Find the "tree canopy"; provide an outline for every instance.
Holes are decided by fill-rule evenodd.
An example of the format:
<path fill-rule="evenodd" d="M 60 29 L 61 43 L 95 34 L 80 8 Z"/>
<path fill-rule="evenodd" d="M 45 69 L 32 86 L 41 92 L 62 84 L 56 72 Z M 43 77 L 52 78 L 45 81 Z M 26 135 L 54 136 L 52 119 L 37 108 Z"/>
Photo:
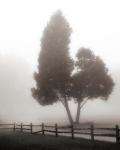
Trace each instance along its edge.
<path fill-rule="evenodd" d="M 77 60 L 76 64 L 77 70 L 77 72 L 72 76 L 73 82 L 73 96 L 79 99 L 82 98 L 87 98 L 91 99 L 101 97 L 99 98 L 106 99 L 107 99 L 111 92 L 112 92 L 114 83 L 111 77 L 108 72 L 108 68 L 106 67 L 104 63 L 100 57 L 94 55 L 93 51 L 92 51 L 89 49 L 84 48 L 80 48 L 78 51 L 77 56 L 76 54 Z"/>
<path fill-rule="evenodd" d="M 39 62 L 38 67 L 38 72 L 34 75 L 36 82 L 37 83 L 36 88 L 32 89 L 33 96 L 37 99 L 40 104 L 45 105 L 51 104 L 59 100 L 59 95 L 66 96 L 68 93 L 69 87 L 68 89 L 71 71 L 73 67 L 73 62 L 69 55 L 69 46 L 71 31 L 71 29 L 68 23 L 62 14 L 61 11 L 57 11 L 51 18 L 51 19 L 44 30 L 43 35 L 41 41 L 41 50 L 38 61 Z"/>

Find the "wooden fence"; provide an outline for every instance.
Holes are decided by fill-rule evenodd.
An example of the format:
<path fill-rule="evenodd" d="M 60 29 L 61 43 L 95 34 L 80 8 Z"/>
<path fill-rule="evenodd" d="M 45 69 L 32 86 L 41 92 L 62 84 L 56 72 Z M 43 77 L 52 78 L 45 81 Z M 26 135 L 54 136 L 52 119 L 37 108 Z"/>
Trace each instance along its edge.
<path fill-rule="evenodd" d="M 14 131 L 15 133 L 15 131 L 26 132 L 26 131 L 32 134 L 39 134 L 46 135 L 50 133 L 54 134 L 57 137 L 61 135 L 62 134 L 64 134 L 64 136 L 69 134 L 69 138 L 70 137 L 73 139 L 77 137 L 74 135 L 89 135 L 91 137 L 91 141 L 93 141 L 94 143 L 95 137 L 99 136 L 104 137 L 111 137 L 115 138 L 116 143 L 119 143 L 120 141 L 120 132 L 119 134 L 120 130 L 118 125 L 117 125 L 113 128 L 97 128 L 92 125 L 89 127 L 82 127 L 66 126 L 58 126 L 56 123 L 54 126 L 46 125 L 43 123 L 39 125 L 35 125 L 31 123 L 32 124 L 19 124 L 13 123 L 15 124 L 0 124 L 0 128 L 1 130 L 5 130 L 9 129 Z M 38 131 L 34 131 L 34 128 L 41 128 L 36 130 Z"/>

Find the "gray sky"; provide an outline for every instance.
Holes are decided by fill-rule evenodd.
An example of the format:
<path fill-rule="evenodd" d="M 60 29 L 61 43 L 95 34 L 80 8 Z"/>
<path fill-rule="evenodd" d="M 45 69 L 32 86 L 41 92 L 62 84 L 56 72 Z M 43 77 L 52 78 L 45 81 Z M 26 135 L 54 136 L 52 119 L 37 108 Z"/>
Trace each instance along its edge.
<path fill-rule="evenodd" d="M 116 83 L 115 89 L 108 102 L 97 101 L 88 102 L 84 108 L 82 112 L 82 119 L 89 121 L 96 120 L 100 121 L 101 118 L 108 119 L 112 117 L 115 120 L 119 122 L 120 114 L 119 106 L 120 106 L 119 94 L 120 86 L 120 42 L 119 44 L 120 36 L 120 10 L 119 8 L 120 4 L 120 0 L 90 0 L 92 1 L 86 0 L 43 0 L 45 1 L 39 0 L 10 0 L 1 0 L 0 3 L 0 71 L 0 120 L 4 119 L 7 121 L 39 121 L 43 119 L 49 118 L 50 119 L 57 118 L 55 114 L 57 112 L 59 119 L 66 118 L 65 111 L 61 104 L 56 104 L 52 106 L 48 107 L 43 107 L 37 104 L 37 103 L 31 96 L 30 89 L 35 83 L 32 77 L 33 72 L 36 70 L 38 54 L 40 50 L 40 39 L 42 35 L 43 30 L 50 18 L 50 17 L 56 10 L 61 9 L 64 15 L 70 24 L 73 31 L 71 38 L 70 52 L 73 57 L 78 49 L 83 46 L 91 49 L 98 55 L 102 57 L 109 69 Z M 71 104 L 71 109 L 75 115 L 75 108 L 73 104 Z"/>

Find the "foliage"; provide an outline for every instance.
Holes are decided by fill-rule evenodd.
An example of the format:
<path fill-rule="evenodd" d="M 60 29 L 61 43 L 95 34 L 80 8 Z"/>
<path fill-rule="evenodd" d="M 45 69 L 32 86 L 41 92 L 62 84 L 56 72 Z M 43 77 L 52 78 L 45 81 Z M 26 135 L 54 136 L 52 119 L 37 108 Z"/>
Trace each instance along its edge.
<path fill-rule="evenodd" d="M 59 100 L 61 94 L 62 98 L 63 97 L 68 95 L 69 91 L 69 87 L 70 75 L 73 68 L 73 62 L 69 55 L 68 49 L 70 48 L 68 47 L 70 40 L 71 28 L 70 28 L 68 23 L 61 13 L 61 11 L 57 11 L 51 18 L 51 19 L 44 30 L 42 39 L 41 40 L 41 50 L 38 61 L 39 63 L 38 68 L 38 72 L 34 75 L 37 85 L 36 84 L 37 87 L 32 89 L 32 92 L 35 99 L 37 99 L 40 104 L 45 105 L 51 104 Z"/>
<path fill-rule="evenodd" d="M 82 100 L 85 98 L 91 99 L 100 97 L 100 98 L 104 99 L 108 99 L 108 97 L 112 91 L 113 89 L 114 83 L 111 77 L 108 73 L 108 70 L 100 57 L 94 55 L 94 54 L 90 49 L 80 48 L 76 56 L 77 56 L 77 63 L 76 61 L 77 72 L 72 76 L 73 86 L 72 93 L 74 98 L 77 98 L 77 100 Z"/>

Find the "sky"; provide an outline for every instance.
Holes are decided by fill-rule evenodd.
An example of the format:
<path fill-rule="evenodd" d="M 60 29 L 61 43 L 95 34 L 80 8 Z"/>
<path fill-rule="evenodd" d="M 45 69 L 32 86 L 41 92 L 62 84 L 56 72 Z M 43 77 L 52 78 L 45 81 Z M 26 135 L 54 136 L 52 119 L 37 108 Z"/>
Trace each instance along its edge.
<path fill-rule="evenodd" d="M 0 120 L 11 121 L 19 121 L 28 122 L 33 121 L 38 122 L 42 120 L 49 118 L 48 120 L 59 118 L 59 120 L 65 120 L 67 116 L 65 116 L 65 110 L 60 103 L 52 105 L 48 107 L 43 107 L 39 105 L 32 97 L 30 91 L 31 87 L 35 86 L 35 83 L 33 79 L 33 74 L 37 67 L 37 61 L 40 50 L 40 40 L 42 36 L 42 33 L 50 18 L 53 13 L 59 9 L 63 12 L 63 14 L 66 18 L 70 24 L 72 31 L 70 47 L 70 55 L 74 58 L 77 51 L 80 47 L 84 47 L 89 48 L 95 52 L 95 54 L 100 56 L 104 61 L 109 69 L 110 73 L 113 77 L 116 84 L 114 91 L 107 103 L 100 100 L 89 101 L 84 108 L 81 114 L 81 117 L 83 120 L 90 121 L 96 120 L 101 121 L 101 118 L 114 118 L 113 120 L 120 122 L 120 113 L 119 108 L 120 104 L 119 100 L 120 94 L 119 95 L 120 85 L 120 41 L 120 10 L 119 8 L 120 4 L 119 0 L 74 0 L 20 0 L 22 1 L 16 0 L 0 0 Z M 73 114 L 75 114 L 75 107 L 73 103 L 70 104 Z M 59 109 L 59 112 L 56 111 Z"/>

